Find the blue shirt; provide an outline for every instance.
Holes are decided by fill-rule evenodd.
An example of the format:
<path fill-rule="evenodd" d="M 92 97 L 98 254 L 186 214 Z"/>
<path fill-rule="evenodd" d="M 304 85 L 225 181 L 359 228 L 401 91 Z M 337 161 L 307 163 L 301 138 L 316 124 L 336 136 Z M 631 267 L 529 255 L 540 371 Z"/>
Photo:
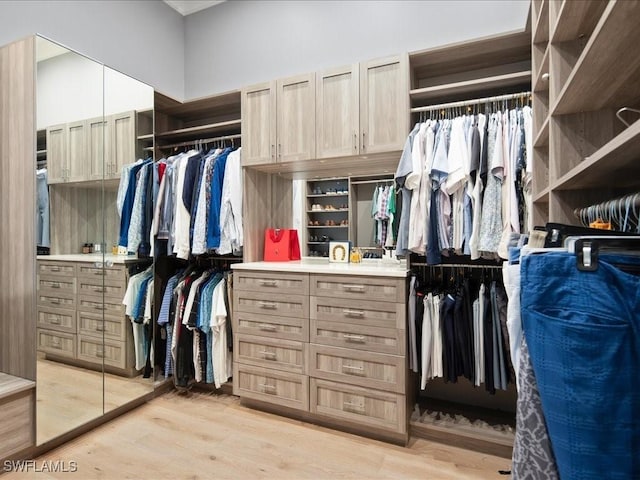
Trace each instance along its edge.
<path fill-rule="evenodd" d="M 215 161 L 214 169 L 211 186 L 211 200 L 207 225 L 207 249 L 214 249 L 219 247 L 221 234 L 220 229 L 220 216 L 222 196 L 223 183 L 227 157 L 231 151 L 231 148 L 227 148 L 221 153 Z"/>

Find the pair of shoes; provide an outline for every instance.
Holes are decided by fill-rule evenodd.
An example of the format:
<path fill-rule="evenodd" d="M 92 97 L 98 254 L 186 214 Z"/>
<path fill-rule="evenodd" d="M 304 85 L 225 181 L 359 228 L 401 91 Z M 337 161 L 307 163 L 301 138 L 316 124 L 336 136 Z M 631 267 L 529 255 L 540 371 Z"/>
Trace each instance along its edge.
<path fill-rule="evenodd" d="M 326 235 L 323 235 L 318 238 L 318 241 L 323 242 L 328 242 L 332 239 L 330 237 Z"/>
<path fill-rule="evenodd" d="M 341 206 L 340 204 L 340 209 L 345 210 L 349 209 L 348 208 L 348 205 L 346 204 L 342 204 Z"/>
<path fill-rule="evenodd" d="M 324 210 L 323 206 L 319 204 L 313 204 L 311 208 L 312 211 L 320 211 Z"/>
<path fill-rule="evenodd" d="M 333 211 L 337 209 L 332 205 L 330 204 L 328 205 L 326 205 L 324 209 L 325 210 Z"/>
<path fill-rule="evenodd" d="M 309 238 L 309 242 L 318 242 L 319 240 L 317 236 L 313 235 L 312 234 Z"/>
<path fill-rule="evenodd" d="M 308 225 L 311 226 L 320 226 L 320 224 L 318 220 L 309 220 Z"/>
<path fill-rule="evenodd" d="M 342 226 L 348 226 L 348 220 L 342 220 L 339 225 Z"/>
<path fill-rule="evenodd" d="M 313 194 L 320 195 L 324 194 L 323 193 L 321 189 L 319 188 L 321 187 L 315 187 L 313 190 Z"/>
<path fill-rule="evenodd" d="M 324 224 L 326 226 L 336 226 L 336 224 L 334 220 L 326 220 Z"/>

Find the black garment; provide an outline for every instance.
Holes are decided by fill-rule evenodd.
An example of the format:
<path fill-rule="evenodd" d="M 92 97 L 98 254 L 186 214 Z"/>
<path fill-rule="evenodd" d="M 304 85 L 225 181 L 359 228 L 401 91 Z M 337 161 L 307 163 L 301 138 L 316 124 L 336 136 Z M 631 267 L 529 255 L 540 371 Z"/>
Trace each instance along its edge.
<path fill-rule="evenodd" d="M 153 193 L 154 171 L 155 167 L 152 163 L 145 168 L 149 169 L 143 187 L 144 189 L 144 197 L 142 215 L 142 238 L 138 250 L 139 256 L 149 256 L 150 254 L 151 245 L 149 240 L 154 211 Z"/>
<path fill-rule="evenodd" d="M 498 322 L 499 320 L 502 332 L 502 346 L 505 360 L 506 380 L 507 383 L 515 380 L 515 373 L 511 358 L 509 346 L 509 336 L 507 324 L 507 296 L 503 285 L 496 283 L 496 302 L 498 307 L 499 317 Z"/>
<path fill-rule="evenodd" d="M 485 370 L 485 388 L 490 394 L 495 394 L 494 378 L 493 347 L 493 320 L 490 288 L 485 286 L 485 292 L 482 299 L 484 306 L 484 318 L 482 319 L 484 338 L 484 352 L 485 356 L 484 360 Z"/>
<path fill-rule="evenodd" d="M 455 300 L 449 293 L 444 297 L 441 309 L 441 319 L 443 342 L 443 371 L 445 382 L 457 383 L 456 345 L 455 324 L 454 316 L 455 304 Z"/>
<path fill-rule="evenodd" d="M 427 246 L 426 262 L 431 265 L 439 264 L 442 262 L 442 258 L 439 246 L 438 229 L 438 218 L 437 205 L 440 187 L 437 181 L 433 181 L 429 217 L 429 232 Z"/>
<path fill-rule="evenodd" d="M 193 332 L 184 325 L 181 324 L 175 328 L 179 328 L 179 333 L 178 342 L 176 350 L 176 363 L 174 367 L 175 385 L 181 387 L 187 387 L 195 375 L 193 363 Z"/>
<path fill-rule="evenodd" d="M 195 182 L 200 166 L 200 162 L 202 158 L 201 154 L 196 154 L 188 158 L 185 173 L 182 197 L 183 203 L 187 211 L 191 212 L 193 200 L 193 193 L 195 186 Z"/>
<path fill-rule="evenodd" d="M 202 378 L 206 383 L 206 376 L 208 356 L 211 355 L 207 348 L 207 336 L 210 332 L 206 334 L 200 330 L 199 337 L 198 347 L 199 351 L 199 361 L 200 371 L 203 372 Z"/>
<path fill-rule="evenodd" d="M 480 169 L 481 151 L 480 134 L 477 125 L 477 115 L 474 119 L 471 141 L 470 171 L 471 178 L 475 180 L 477 174 L 479 169 Z"/>
<path fill-rule="evenodd" d="M 479 175 L 483 182 L 483 186 L 487 184 L 487 177 L 489 169 L 488 164 L 488 129 L 485 125 L 481 153 L 480 158 L 480 162 Z M 488 124 L 489 116 L 487 116 L 487 126 Z"/>

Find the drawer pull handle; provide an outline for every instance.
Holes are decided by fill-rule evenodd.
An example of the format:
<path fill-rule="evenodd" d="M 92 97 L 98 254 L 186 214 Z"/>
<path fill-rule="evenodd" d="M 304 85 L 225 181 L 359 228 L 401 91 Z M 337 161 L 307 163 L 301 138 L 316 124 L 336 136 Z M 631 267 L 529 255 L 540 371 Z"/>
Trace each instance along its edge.
<path fill-rule="evenodd" d="M 99 326 L 96 326 L 95 330 L 99 332 L 103 332 L 107 330 L 106 329 L 104 326 L 97 325 Z"/>
<path fill-rule="evenodd" d="M 51 284 L 51 288 L 60 289 L 61 287 L 60 283 L 58 282 L 52 282 Z"/>
<path fill-rule="evenodd" d="M 265 384 L 259 384 L 259 386 L 263 388 L 264 392 L 267 393 L 275 394 L 277 389 L 275 385 Z"/>
<path fill-rule="evenodd" d="M 61 303 L 60 299 L 55 298 L 51 298 L 53 299 L 50 299 L 51 303 L 58 305 Z"/>
<path fill-rule="evenodd" d="M 52 343 L 51 347 L 55 349 L 62 349 L 62 345 L 58 343 Z"/>
<path fill-rule="evenodd" d="M 104 351 L 100 350 L 97 350 L 95 356 L 98 358 L 104 358 L 105 356 Z"/>
<path fill-rule="evenodd" d="M 259 327 L 260 330 L 265 331 L 269 331 L 273 332 L 277 330 L 277 328 L 275 325 L 267 324 L 260 324 Z"/>
<path fill-rule="evenodd" d="M 94 275 L 104 276 L 105 274 L 105 272 L 101 270 L 102 271 L 94 271 Z"/>
<path fill-rule="evenodd" d="M 62 270 L 58 267 L 51 267 L 51 271 L 54 272 L 59 272 Z"/>
<path fill-rule="evenodd" d="M 360 366 L 361 367 L 347 365 L 343 365 L 342 368 L 344 372 L 345 368 L 347 371 L 344 373 L 350 374 L 354 374 L 363 373 L 364 369 L 364 367 Z"/>
<path fill-rule="evenodd" d="M 275 352 L 265 351 L 267 350 L 261 350 L 263 351 L 258 352 L 263 355 L 264 359 L 269 360 L 276 360 L 276 359 L 277 356 Z"/>
<path fill-rule="evenodd" d="M 364 408 L 364 404 L 361 404 L 353 402 L 344 401 L 343 404 L 344 408 L 347 410 L 353 411 L 355 413 L 359 413 L 364 414 L 365 412 Z"/>
<path fill-rule="evenodd" d="M 361 310 L 343 309 L 343 314 L 348 317 L 364 317 L 365 313 L 365 312 Z"/>
<path fill-rule="evenodd" d="M 277 286 L 277 281 L 275 280 L 259 280 L 260 285 L 265 286 Z"/>
<path fill-rule="evenodd" d="M 106 307 L 101 305 L 96 305 L 93 307 L 97 310 L 103 311 L 106 310 Z"/>
<path fill-rule="evenodd" d="M 275 309 L 277 308 L 277 304 L 274 302 L 272 302 L 258 301 L 258 305 L 260 308 L 267 309 Z"/>
<path fill-rule="evenodd" d="M 106 292 L 106 289 L 104 288 L 95 288 L 94 291 L 98 293 L 102 293 Z"/>
<path fill-rule="evenodd" d="M 343 334 L 343 338 L 348 342 L 361 343 L 366 343 L 365 340 L 365 336 L 361 335 L 345 334 Z"/>
<path fill-rule="evenodd" d="M 342 286 L 344 290 L 351 291 L 364 292 L 365 288 L 365 286 L 363 285 L 356 285 L 350 284 L 346 284 Z"/>
<path fill-rule="evenodd" d="M 50 318 L 50 323 L 54 325 L 60 325 L 61 323 L 61 322 L 60 318 L 56 315 L 57 316 L 51 315 Z"/>

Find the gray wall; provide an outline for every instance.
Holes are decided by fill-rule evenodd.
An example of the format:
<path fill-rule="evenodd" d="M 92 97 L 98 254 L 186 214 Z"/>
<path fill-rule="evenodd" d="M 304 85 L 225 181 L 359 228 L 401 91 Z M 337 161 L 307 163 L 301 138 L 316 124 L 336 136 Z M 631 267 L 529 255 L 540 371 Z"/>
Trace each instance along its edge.
<path fill-rule="evenodd" d="M 180 99 L 184 98 L 184 18 L 161 1 L 138 0 L 44 1 L 19 1 L 1 0 L 0 5 L 0 46 L 27 36 L 38 33 L 107 65 L 153 86 L 159 91 Z"/>
<path fill-rule="evenodd" d="M 290 0 L 278 1 L 230 0 L 217 6 L 185 17 L 185 92 L 188 99 L 237 88 L 254 83 L 408 51 L 412 51 L 512 30 L 522 29 L 525 25 L 529 8 L 529 0 L 409 1 L 306 1 Z"/>

